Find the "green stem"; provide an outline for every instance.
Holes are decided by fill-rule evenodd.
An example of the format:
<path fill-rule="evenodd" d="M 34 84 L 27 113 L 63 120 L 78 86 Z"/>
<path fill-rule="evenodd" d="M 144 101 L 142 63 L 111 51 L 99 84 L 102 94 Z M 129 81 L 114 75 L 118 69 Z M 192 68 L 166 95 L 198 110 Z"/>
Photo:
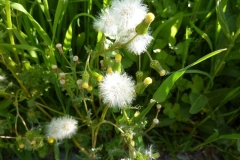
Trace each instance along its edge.
<path fill-rule="evenodd" d="M 141 71 L 141 55 L 139 55 L 139 71 Z"/>
<path fill-rule="evenodd" d="M 154 61 L 153 60 L 149 52 L 146 50 L 146 52 L 150 60 L 150 61 Z"/>
<path fill-rule="evenodd" d="M 90 154 L 85 150 L 86 149 L 82 147 L 75 138 L 72 138 L 72 139 L 74 143 L 86 156 L 90 157 Z"/>
<path fill-rule="evenodd" d="M 52 22 L 49 11 L 48 1 L 47 0 L 43 0 L 43 2 L 45 13 L 47 20 L 47 21 L 49 24 L 51 30 L 52 32 L 53 28 L 51 21 Z"/>
<path fill-rule="evenodd" d="M 5 11 L 6 9 L 6 15 L 8 30 L 10 43 L 13 45 L 15 45 L 14 38 L 12 30 L 12 25 L 11 16 L 10 1 L 8 0 L 6 0 Z M 13 53 L 16 61 L 18 65 L 20 65 L 20 61 L 18 55 L 16 51 L 16 48 L 13 48 Z"/>
<path fill-rule="evenodd" d="M 81 94 L 82 92 L 82 97 L 84 105 L 86 112 L 88 120 L 87 124 L 88 122 L 88 124 L 91 123 L 92 123 L 90 114 L 89 113 L 87 106 L 86 100 L 84 96 L 84 89 L 82 89 Z"/>
<path fill-rule="evenodd" d="M 143 133 L 145 134 L 153 128 L 154 128 L 155 124 L 153 124 Z"/>
<path fill-rule="evenodd" d="M 213 80 L 215 76 L 216 77 L 217 74 L 225 63 L 225 60 L 230 53 L 233 47 L 234 47 L 234 43 L 236 39 L 237 39 L 240 33 L 240 28 L 238 28 L 238 31 L 237 29 L 236 33 L 233 38 L 230 45 L 229 46 L 229 47 L 221 60 L 219 64 L 218 62 L 218 66 L 217 66 L 215 71 L 214 72 L 212 78 L 213 76 Z M 207 92 L 210 86 L 210 83 L 208 83 L 207 90 L 206 90 Z"/>
<path fill-rule="evenodd" d="M 106 121 L 105 119 L 104 123 L 106 123 L 110 124 L 116 128 L 123 134 L 124 134 L 124 131 L 115 124 L 109 121 Z"/>
<path fill-rule="evenodd" d="M 72 99 L 74 98 L 74 94 L 71 89 L 67 86 L 65 87 L 67 91 L 70 96 L 71 100 Z"/>
<path fill-rule="evenodd" d="M 39 104 L 35 103 L 35 104 L 39 110 L 41 110 L 47 117 L 51 119 L 52 117 L 42 108 Z"/>
<path fill-rule="evenodd" d="M 21 87 L 28 97 L 32 97 L 31 96 L 26 88 L 23 84 L 23 83 L 19 78 L 15 72 L 13 71 L 12 67 L 11 67 L 6 63 L 4 62 L 6 61 L 2 61 L 4 64 L 10 71 L 14 77 L 18 82 Z"/>
<path fill-rule="evenodd" d="M 52 109 L 51 108 L 37 102 L 35 102 L 36 107 L 37 106 L 40 106 L 45 108 L 53 112 L 57 113 L 61 115 L 65 115 L 65 114 Z"/>
<path fill-rule="evenodd" d="M 16 97 L 15 98 L 15 102 L 13 103 L 16 108 L 17 115 L 16 116 L 15 125 L 15 129 L 16 135 L 18 135 L 17 128 L 17 124 L 18 116 L 20 118 L 22 122 L 25 127 L 25 128 L 28 132 L 29 129 L 28 129 L 26 124 L 24 120 L 21 116 L 19 112 L 18 103 L 18 95 L 20 90 L 17 90 Z"/>
<path fill-rule="evenodd" d="M 225 62 L 226 57 L 228 56 L 230 52 L 233 47 L 233 44 L 231 44 L 229 48 L 227 50 L 220 62 L 217 67 L 214 73 L 213 74 L 213 78 L 216 77 L 217 74 L 222 67 Z"/>
<path fill-rule="evenodd" d="M 97 126 L 92 129 L 95 131 L 92 132 L 94 135 L 93 134 L 92 145 L 93 150 L 96 146 L 98 132 L 101 125 L 102 124 L 103 124 L 105 120 L 104 119 L 106 115 L 108 108 L 108 106 L 105 106 L 104 110 L 103 110 L 99 123 L 96 125 Z"/>

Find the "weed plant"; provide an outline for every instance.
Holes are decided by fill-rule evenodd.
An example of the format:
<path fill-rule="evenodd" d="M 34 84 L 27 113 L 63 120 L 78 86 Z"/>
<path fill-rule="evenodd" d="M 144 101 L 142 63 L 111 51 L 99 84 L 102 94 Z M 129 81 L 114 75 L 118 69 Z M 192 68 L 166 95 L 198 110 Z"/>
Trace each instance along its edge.
<path fill-rule="evenodd" d="M 205 153 L 212 148 L 216 149 L 224 159 L 240 159 L 240 129 L 239 125 L 240 107 L 240 14 L 240 1 L 220 0 L 144 0 L 41 0 L 0 0 L 0 136 L 0 159 L 7 159 L 69 159 L 73 156 L 78 159 L 132 159 L 141 160 L 156 159 L 162 156 L 162 152 L 170 153 L 174 158 L 177 152 L 192 152 L 201 151 Z M 206 157 L 211 158 L 211 154 Z"/>

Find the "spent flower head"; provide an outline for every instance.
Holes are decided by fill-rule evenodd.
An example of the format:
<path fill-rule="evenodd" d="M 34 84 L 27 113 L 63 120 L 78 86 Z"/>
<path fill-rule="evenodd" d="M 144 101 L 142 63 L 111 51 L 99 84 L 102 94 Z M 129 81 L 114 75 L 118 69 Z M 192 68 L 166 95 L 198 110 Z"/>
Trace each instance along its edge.
<path fill-rule="evenodd" d="M 67 138 L 71 138 L 75 133 L 76 135 L 77 128 L 77 124 L 78 124 L 77 120 L 74 119 L 69 116 L 62 116 L 64 117 L 54 118 L 52 119 L 50 123 L 46 126 L 46 136 L 50 138 L 54 138 L 56 140 L 61 140 Z"/>
<path fill-rule="evenodd" d="M 79 60 L 78 56 L 73 56 L 73 61 L 76 62 Z"/>
<path fill-rule="evenodd" d="M 99 84 L 100 86 L 100 94 L 105 104 L 109 104 L 110 107 L 115 107 L 122 108 L 127 105 L 130 105 L 134 99 L 135 98 L 134 87 L 135 84 L 133 80 L 128 76 L 124 73 L 125 74 L 122 74 L 118 72 L 114 72 L 110 74 L 107 74 Z"/>

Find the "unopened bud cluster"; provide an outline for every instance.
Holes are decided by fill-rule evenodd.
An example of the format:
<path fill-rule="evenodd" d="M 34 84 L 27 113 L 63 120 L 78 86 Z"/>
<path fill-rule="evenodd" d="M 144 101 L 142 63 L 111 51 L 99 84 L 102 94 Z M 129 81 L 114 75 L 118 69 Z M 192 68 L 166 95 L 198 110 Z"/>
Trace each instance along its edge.
<path fill-rule="evenodd" d="M 117 0 L 112 2 L 109 8 L 105 8 L 99 15 L 97 19 L 94 22 L 93 26 L 97 31 L 101 31 L 106 36 L 113 38 L 117 37 L 118 42 L 122 44 L 127 44 L 126 46 L 127 50 L 137 55 L 139 55 L 145 52 L 148 46 L 153 39 L 153 37 L 149 34 L 148 29 L 149 31 L 149 26 L 154 19 L 154 15 L 151 13 L 147 13 L 148 9 L 146 5 L 145 5 L 139 0 L 125 0 L 119 1 Z"/>

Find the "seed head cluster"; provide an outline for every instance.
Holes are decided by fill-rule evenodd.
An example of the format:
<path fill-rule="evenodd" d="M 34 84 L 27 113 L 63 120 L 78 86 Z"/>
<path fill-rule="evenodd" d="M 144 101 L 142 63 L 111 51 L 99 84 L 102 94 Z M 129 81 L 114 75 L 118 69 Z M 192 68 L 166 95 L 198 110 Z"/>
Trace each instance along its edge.
<path fill-rule="evenodd" d="M 153 38 L 149 33 L 147 33 L 143 35 L 137 35 L 136 31 L 135 30 L 136 26 L 142 22 L 147 14 L 148 10 L 147 6 L 142 3 L 142 0 L 113 0 L 110 7 L 106 8 L 99 14 L 98 18 L 94 21 L 93 25 L 96 30 L 100 31 L 110 38 L 118 40 L 119 43 L 123 44 L 129 42 L 127 46 L 126 47 L 128 51 L 138 55 L 142 54 L 147 48 Z"/>

